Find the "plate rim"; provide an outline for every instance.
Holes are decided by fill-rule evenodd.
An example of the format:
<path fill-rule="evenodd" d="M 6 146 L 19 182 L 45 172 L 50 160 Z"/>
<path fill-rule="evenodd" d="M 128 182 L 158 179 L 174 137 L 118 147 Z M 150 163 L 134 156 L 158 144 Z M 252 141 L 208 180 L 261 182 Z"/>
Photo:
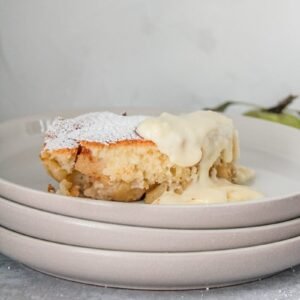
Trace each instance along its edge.
<path fill-rule="evenodd" d="M 235 231 L 240 230 L 242 231 L 246 229 L 259 229 L 262 227 L 271 227 L 275 226 L 281 227 L 288 223 L 291 223 L 298 220 L 300 224 L 300 216 L 293 218 L 273 223 L 263 224 L 244 227 L 239 227 L 217 228 L 176 228 L 156 227 L 144 226 L 140 225 L 138 226 L 130 224 L 114 223 L 103 221 L 98 221 L 90 219 L 86 219 L 82 217 L 77 217 L 58 213 L 44 210 L 40 208 L 24 204 L 8 198 L 4 196 L 0 195 L 0 201 L 4 200 L 4 201 L 12 203 L 12 205 L 24 207 L 28 209 L 35 210 L 47 214 L 51 214 L 56 215 L 60 217 L 80 220 L 81 221 L 104 224 L 115 226 L 135 228 L 139 228 L 155 230 L 176 231 Z"/>
<path fill-rule="evenodd" d="M 24 234 L 16 232 L 10 229 L 4 227 L 0 225 L 0 236 L 2 231 L 6 231 L 13 235 L 23 237 L 30 239 L 36 240 L 43 243 L 52 244 L 56 244 L 62 247 L 84 249 L 89 251 L 98 252 L 107 252 L 105 253 L 111 252 L 117 255 L 124 253 L 131 255 L 145 256 L 149 255 L 162 256 L 173 256 L 175 257 L 180 256 L 184 257 L 186 255 L 196 256 L 197 255 L 212 255 L 216 253 L 224 252 L 228 253 L 229 252 L 245 252 L 250 249 L 259 249 L 268 248 L 272 246 L 283 245 L 296 241 L 296 242 L 300 241 L 300 236 L 294 237 L 271 243 L 239 248 L 218 250 L 196 251 L 171 252 L 158 252 L 136 251 L 110 250 L 108 249 L 98 249 L 92 248 L 73 245 L 69 245 L 57 242 L 47 241 L 49 240 L 44 240 Z"/>
<path fill-rule="evenodd" d="M 183 290 L 232 285 L 239 279 L 243 282 L 250 281 L 287 269 L 300 263 L 300 257 L 299 252 L 295 251 L 295 245 L 300 246 L 300 237 L 269 244 L 245 248 L 214 251 L 175 253 L 160 253 L 104 250 L 65 245 L 41 240 L 26 236 L 0 227 L 0 234 L 3 238 L 3 243 L 0 242 L 0 251 L 13 259 L 41 272 L 65 279 L 97 285 L 125 288 L 160 290 Z M 78 260 L 84 256 L 87 260 L 82 270 L 77 266 Z M 120 265 L 126 270 L 126 277 L 112 274 L 118 273 Z M 29 255 L 34 250 L 41 250 L 45 253 L 37 259 L 37 255 Z M 276 259 L 279 254 L 281 259 L 274 264 L 267 258 L 270 254 Z M 31 250 L 24 252 L 24 246 L 31 244 Z M 223 262 L 221 268 L 216 267 L 216 261 Z M 181 272 L 186 273 L 187 277 L 175 275 Z M 250 262 L 261 261 L 262 266 Z M 71 254 L 67 262 L 65 258 L 66 254 Z M 285 255 L 288 250 L 292 251 L 290 256 Z M 234 269 L 228 274 L 229 265 Z M 136 265 L 136 269 L 132 269 L 132 264 Z M 104 268 L 99 272 L 100 265 Z M 245 268 L 244 263 L 251 269 Z M 202 262 L 204 267 L 199 268 Z M 59 264 L 52 262 L 56 260 Z M 162 277 L 157 277 L 158 273 Z M 94 264 L 98 260 L 98 264 Z"/>
<path fill-rule="evenodd" d="M 22 192 L 33 193 L 37 195 L 47 195 L 54 198 L 60 197 L 71 198 L 76 201 L 76 200 L 88 202 L 99 205 L 110 206 L 114 208 L 118 206 L 130 205 L 134 207 L 142 205 L 151 208 L 157 206 L 141 203 L 135 203 L 141 201 L 134 201 L 129 203 L 125 202 L 114 201 L 99 199 L 99 200 L 81 197 L 76 197 L 54 194 L 38 190 L 18 184 L 0 177 L 0 186 L 7 186 L 14 189 L 18 189 Z M 295 192 L 283 195 L 284 196 L 275 196 L 265 197 L 262 199 L 257 199 L 244 201 L 204 204 L 192 204 L 186 205 L 182 204 L 162 205 L 158 205 L 162 210 L 167 208 L 177 210 L 179 209 L 212 207 L 220 209 L 233 206 L 246 206 L 258 204 L 262 202 L 266 202 L 283 201 L 289 198 L 300 197 L 300 189 L 299 192 Z M 82 108 L 81 109 L 69 110 L 64 110 L 59 113 L 55 112 L 47 112 L 6 120 L 0 123 L 0 128 L 7 126 L 12 126 L 17 123 L 32 121 L 43 118 L 48 118 L 53 115 L 53 117 L 64 114 L 85 113 L 91 109 Z M 280 128 L 286 130 L 293 131 L 300 136 L 300 130 L 293 127 L 272 122 L 255 118 L 253 118 L 241 115 L 229 115 L 234 119 L 241 119 L 257 123 L 262 123 L 269 126 Z M 112 110 L 116 110 L 121 111 L 133 109 L 134 110 L 145 110 L 162 111 L 161 108 L 155 107 L 138 107 L 108 106 L 106 107 L 98 107 L 95 111 Z M 2 194 L 0 190 L 0 196 L 7 196 Z"/>
<path fill-rule="evenodd" d="M 88 247 L 94 249 L 119 250 L 123 251 L 152 252 L 161 252 L 166 251 L 171 253 L 178 252 L 198 252 L 242 248 L 268 244 L 300 236 L 300 217 L 272 224 L 245 227 L 229 228 L 206 228 L 202 229 L 178 228 L 168 228 L 139 226 L 135 226 L 127 224 L 120 224 L 89 220 L 45 211 L 25 205 L 0 197 L 0 208 L 1 206 L 5 217 L 1 222 L 0 226 L 20 234 L 43 240 L 75 246 Z M 39 230 L 32 222 L 25 221 L 31 216 L 41 224 L 43 231 Z M 83 238 L 70 237 L 69 233 L 78 231 L 83 234 Z M 5 218 L 8 211 L 8 216 L 14 216 L 18 214 L 23 216 L 20 221 L 16 221 L 11 218 Z M 171 246 L 166 243 L 158 242 L 162 239 L 172 238 L 173 242 Z M 103 238 L 103 242 L 95 242 L 101 234 Z M 218 242 L 223 239 L 228 239 L 228 242 Z M 60 228 L 60 234 L 56 234 L 57 228 Z M 89 232 L 88 231 L 92 233 L 88 237 L 84 234 Z M 130 236 L 124 240 L 122 237 L 128 235 Z M 123 245 L 129 242 L 131 246 Z M 187 238 L 190 242 L 186 244 Z M 197 240 L 196 244 L 193 240 Z M 205 246 L 201 245 L 205 242 Z M 131 235 L 136 235 L 136 238 Z M 183 244 L 187 246 L 181 246 Z"/>

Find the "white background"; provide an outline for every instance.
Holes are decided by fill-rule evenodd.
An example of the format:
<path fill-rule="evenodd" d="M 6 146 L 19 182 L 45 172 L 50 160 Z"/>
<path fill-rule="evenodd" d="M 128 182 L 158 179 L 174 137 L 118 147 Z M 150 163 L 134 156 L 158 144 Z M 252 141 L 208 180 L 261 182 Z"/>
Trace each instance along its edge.
<path fill-rule="evenodd" d="M 119 106 L 164 106 L 198 108 L 211 105 L 227 99 L 231 99 L 271 104 L 291 93 L 300 94 L 300 1 L 294 0 L 112 0 L 0 0 L 0 120 L 44 111 L 108 105 Z"/>

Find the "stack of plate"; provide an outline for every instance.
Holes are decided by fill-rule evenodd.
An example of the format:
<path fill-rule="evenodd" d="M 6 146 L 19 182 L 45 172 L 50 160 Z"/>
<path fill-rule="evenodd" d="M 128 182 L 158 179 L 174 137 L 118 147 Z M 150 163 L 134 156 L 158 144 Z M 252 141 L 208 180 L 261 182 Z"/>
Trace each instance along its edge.
<path fill-rule="evenodd" d="M 235 283 L 249 281 L 275 273 L 300 263 L 300 131 L 284 126 L 242 117 L 235 118 L 235 123 L 240 133 L 241 143 L 242 163 L 253 168 L 258 172 L 254 186 L 265 194 L 266 198 L 261 200 L 227 204 L 187 206 L 158 206 L 141 203 L 123 203 L 65 197 L 44 192 L 51 180 L 46 174 L 40 163 L 38 155 L 43 141 L 43 133 L 52 119 L 51 114 L 3 123 L 0 128 L 0 252 L 33 268 L 52 275 L 77 281 L 109 286 L 152 289 L 184 289 L 230 285 Z"/>

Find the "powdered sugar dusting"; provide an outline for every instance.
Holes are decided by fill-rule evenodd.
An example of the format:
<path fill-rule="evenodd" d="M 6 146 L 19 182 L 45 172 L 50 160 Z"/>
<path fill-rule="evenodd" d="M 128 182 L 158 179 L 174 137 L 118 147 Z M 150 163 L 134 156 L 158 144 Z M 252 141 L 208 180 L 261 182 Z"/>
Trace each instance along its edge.
<path fill-rule="evenodd" d="M 54 120 L 54 121 L 46 133 L 45 140 L 45 149 L 52 150 L 66 148 L 76 148 L 80 141 L 92 141 L 106 144 L 124 140 L 138 140 L 143 139 L 135 131 L 138 125 L 147 117 L 145 116 L 125 116 L 119 115 L 109 112 L 95 112 L 78 116 L 74 118 L 64 119 L 60 117 Z"/>

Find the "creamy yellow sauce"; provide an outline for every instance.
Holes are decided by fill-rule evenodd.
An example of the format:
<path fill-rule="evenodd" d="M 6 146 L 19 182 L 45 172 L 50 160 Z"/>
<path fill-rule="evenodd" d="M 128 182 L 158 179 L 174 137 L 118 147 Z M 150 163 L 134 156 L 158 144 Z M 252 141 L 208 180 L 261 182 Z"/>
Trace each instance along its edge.
<path fill-rule="evenodd" d="M 186 167 L 199 164 L 199 172 L 197 178 L 182 194 L 178 194 L 173 191 L 167 191 L 154 201 L 155 204 L 185 204 L 208 203 L 215 203 L 231 201 L 240 201 L 254 199 L 261 197 L 262 195 L 246 186 L 234 184 L 224 179 L 217 178 L 215 174 L 210 171 L 215 162 L 220 158 L 227 163 L 235 162 L 239 156 L 239 149 L 238 136 L 231 119 L 221 114 L 210 111 L 198 111 L 191 113 L 177 116 L 168 113 L 164 113 L 160 116 L 146 119 L 138 126 L 137 131 L 143 138 L 153 141 L 161 152 L 167 155 L 172 162 L 180 166 Z M 243 182 L 254 174 L 245 167 L 237 169 L 240 182 Z"/>

